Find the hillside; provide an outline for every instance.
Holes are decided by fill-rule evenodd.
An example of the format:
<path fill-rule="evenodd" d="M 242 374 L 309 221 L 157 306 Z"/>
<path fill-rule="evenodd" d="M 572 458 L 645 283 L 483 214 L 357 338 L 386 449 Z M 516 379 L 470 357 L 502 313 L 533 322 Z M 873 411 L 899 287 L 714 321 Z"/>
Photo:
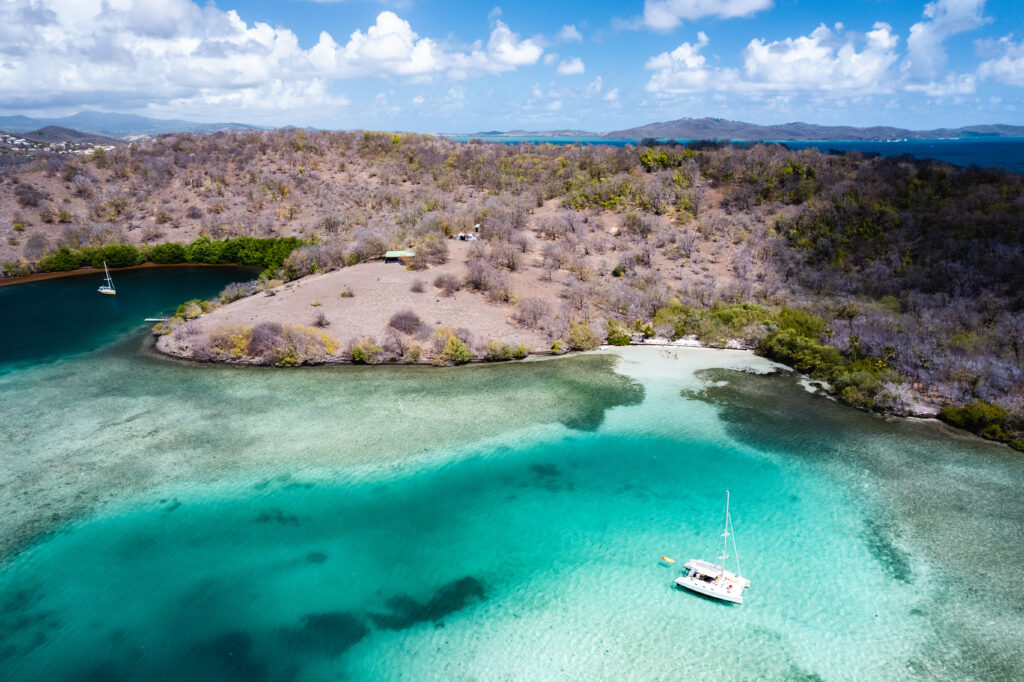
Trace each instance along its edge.
<path fill-rule="evenodd" d="M 650 336 L 697 339 L 719 347 L 734 339 L 826 382 L 841 401 L 894 414 L 943 412 L 946 419 L 999 440 L 1021 439 L 1024 422 L 1024 177 L 993 169 L 961 168 L 938 162 L 792 151 L 780 145 L 731 146 L 712 143 L 639 147 L 528 147 L 458 142 L 428 136 L 291 130 L 168 136 L 90 156 L 57 158 L 0 175 L 0 260 L 7 275 L 141 262 L 256 263 L 268 269 L 260 280 L 233 288 L 211 303 L 191 304 L 164 330 L 196 358 L 288 364 L 355 357 L 355 347 L 374 349 L 374 361 L 405 361 L 412 345 L 436 360 L 454 337 L 470 357 L 485 357 L 490 342 L 565 349 Z M 307 356 L 275 355 L 274 347 L 294 342 L 285 324 L 317 324 L 338 343 Z M 417 254 L 409 265 L 378 263 L 386 250 L 411 248 Z M 407 307 L 416 324 L 391 324 Z M 462 232 L 480 237 L 467 245 L 455 239 Z M 316 290 L 323 299 L 293 295 Z"/>
<path fill-rule="evenodd" d="M 65 142 L 87 145 L 101 145 L 105 146 L 123 144 L 123 140 L 116 138 L 83 132 L 78 130 L 57 126 L 47 126 L 36 130 L 22 133 L 21 136 L 29 140 L 48 143 Z"/>
<path fill-rule="evenodd" d="M 604 137 L 608 139 L 641 139 L 645 138 L 691 140 L 713 139 L 728 140 L 789 140 L 793 141 L 925 139 L 943 139 L 987 136 L 1004 137 L 1024 137 L 1024 126 L 998 125 L 977 125 L 951 129 L 917 130 L 878 126 L 874 127 L 826 126 L 796 122 L 777 125 L 761 125 L 715 118 L 683 119 L 661 122 L 606 133 Z"/>

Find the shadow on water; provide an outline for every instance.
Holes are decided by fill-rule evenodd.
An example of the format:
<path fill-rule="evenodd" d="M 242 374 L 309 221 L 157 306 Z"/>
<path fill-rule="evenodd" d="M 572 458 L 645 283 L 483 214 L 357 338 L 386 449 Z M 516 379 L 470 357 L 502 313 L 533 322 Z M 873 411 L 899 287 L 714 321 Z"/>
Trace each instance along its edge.
<path fill-rule="evenodd" d="M 472 602 L 485 599 L 484 585 L 471 575 L 444 585 L 427 601 L 422 603 L 407 595 L 402 595 L 391 598 L 385 603 L 390 613 L 374 613 L 369 615 L 376 625 L 384 629 L 393 630 L 403 630 L 424 622 L 439 622 L 447 616 L 465 608 Z"/>
<path fill-rule="evenodd" d="M 555 464 L 533 464 L 529 469 L 532 475 L 531 485 L 553 492 L 572 491 L 574 488 L 574 484 L 566 479 L 565 475 Z"/>
<path fill-rule="evenodd" d="M 270 670 L 258 660 L 251 637 L 246 631 L 237 631 L 223 634 L 192 648 L 186 655 L 186 659 L 199 675 L 191 679 L 243 680 L 254 682 L 270 678 Z"/>
<path fill-rule="evenodd" d="M 484 585 L 471 575 L 442 585 L 427 602 L 420 602 L 407 595 L 394 596 L 385 601 L 386 613 L 370 613 L 365 616 L 342 610 L 306 614 L 293 626 L 263 632 L 240 630 L 229 630 L 201 640 L 173 654 L 166 652 L 147 665 L 140 666 L 131 659 L 144 654 L 141 650 L 129 648 L 119 657 L 106 659 L 73 678 L 77 682 L 133 680 L 204 680 L 260 682 L 264 680 L 287 681 L 297 679 L 304 667 L 318 660 L 338 658 L 372 634 L 371 623 L 384 630 L 405 630 L 430 621 L 441 627 L 443 618 L 466 608 L 472 603 L 485 599 Z"/>
<path fill-rule="evenodd" d="M 688 597 L 695 598 L 702 601 L 730 608 L 740 606 L 739 604 L 715 598 L 693 591 L 687 589 L 677 584 L 672 583 L 671 588 L 674 592 L 683 593 Z"/>
<path fill-rule="evenodd" d="M 332 657 L 339 656 L 366 637 L 371 630 L 354 614 L 342 611 L 332 611 L 323 613 L 309 614 L 302 617 L 300 625 L 291 629 L 282 631 L 281 636 L 290 648 L 306 653 Z"/>
<path fill-rule="evenodd" d="M 891 538 L 895 536 L 897 531 L 891 524 L 884 524 L 873 519 L 865 519 L 862 537 L 869 551 L 872 555 L 893 579 L 909 585 L 912 581 L 912 572 L 909 554 L 898 547 Z"/>

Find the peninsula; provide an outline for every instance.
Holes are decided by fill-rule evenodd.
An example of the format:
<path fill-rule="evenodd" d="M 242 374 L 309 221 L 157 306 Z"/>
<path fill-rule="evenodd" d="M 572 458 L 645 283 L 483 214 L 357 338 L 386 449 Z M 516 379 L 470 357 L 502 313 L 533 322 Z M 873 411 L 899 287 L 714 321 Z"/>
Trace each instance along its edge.
<path fill-rule="evenodd" d="M 187 301 L 156 331 L 160 351 L 199 360 L 287 365 L 340 361 L 454 364 L 638 342 L 649 338 L 690 339 L 715 347 L 737 342 L 821 380 L 845 403 L 898 414 L 940 411 L 948 421 L 1021 447 L 1024 343 L 1021 176 L 994 169 L 965 169 L 934 161 L 794 151 L 778 144 L 739 146 L 711 142 L 580 147 L 463 143 L 422 135 L 281 130 L 171 135 L 78 157 L 63 156 L 6 173 L 0 186 L 0 230 L 7 241 L 2 259 L 7 274 L 153 262 L 244 263 L 265 268 L 259 279 L 231 286 L 213 301 Z"/>

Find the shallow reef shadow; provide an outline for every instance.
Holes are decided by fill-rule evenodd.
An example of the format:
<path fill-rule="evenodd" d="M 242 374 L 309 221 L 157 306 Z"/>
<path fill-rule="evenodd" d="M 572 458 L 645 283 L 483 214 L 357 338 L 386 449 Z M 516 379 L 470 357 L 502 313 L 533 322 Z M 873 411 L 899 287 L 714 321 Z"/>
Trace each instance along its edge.
<path fill-rule="evenodd" d="M 465 608 L 474 601 L 486 599 L 484 585 L 471 575 L 442 585 L 428 601 L 420 602 L 407 595 L 402 595 L 391 598 L 385 603 L 390 613 L 371 613 L 370 617 L 376 625 L 384 629 L 393 630 L 407 629 L 423 622 L 439 622 L 445 617 Z"/>
<path fill-rule="evenodd" d="M 900 582 L 907 584 L 912 583 L 912 573 L 909 554 L 895 545 L 891 537 L 895 529 L 889 524 L 883 524 L 871 519 L 865 519 L 862 536 L 869 551 L 890 576 Z"/>
<path fill-rule="evenodd" d="M 305 653 L 332 657 L 341 655 L 368 635 L 370 630 L 356 615 L 343 611 L 330 611 L 319 613 L 308 614 L 302 617 L 300 625 L 294 628 L 283 630 L 280 635 L 288 647 Z"/>

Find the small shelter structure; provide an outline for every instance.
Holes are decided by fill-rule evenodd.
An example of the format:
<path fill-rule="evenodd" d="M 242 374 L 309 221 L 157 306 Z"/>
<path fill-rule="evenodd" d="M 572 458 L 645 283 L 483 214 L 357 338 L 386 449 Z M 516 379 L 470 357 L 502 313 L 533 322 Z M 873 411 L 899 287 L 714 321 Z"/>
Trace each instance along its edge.
<path fill-rule="evenodd" d="M 399 263 L 408 264 L 415 256 L 415 252 L 410 250 L 394 250 L 385 252 L 384 263 Z"/>

